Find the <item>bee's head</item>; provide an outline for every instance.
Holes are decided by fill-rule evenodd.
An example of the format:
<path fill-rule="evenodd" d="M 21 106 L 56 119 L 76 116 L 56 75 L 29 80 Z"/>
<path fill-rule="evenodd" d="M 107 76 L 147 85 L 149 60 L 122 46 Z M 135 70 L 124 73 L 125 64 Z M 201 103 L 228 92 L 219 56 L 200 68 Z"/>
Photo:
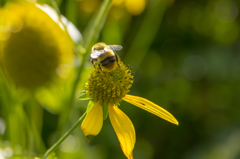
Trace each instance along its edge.
<path fill-rule="evenodd" d="M 100 43 L 96 43 L 92 48 L 92 51 L 97 50 L 104 50 L 106 46 L 107 47 L 108 46 L 104 43 L 102 42 L 98 42 Z"/>

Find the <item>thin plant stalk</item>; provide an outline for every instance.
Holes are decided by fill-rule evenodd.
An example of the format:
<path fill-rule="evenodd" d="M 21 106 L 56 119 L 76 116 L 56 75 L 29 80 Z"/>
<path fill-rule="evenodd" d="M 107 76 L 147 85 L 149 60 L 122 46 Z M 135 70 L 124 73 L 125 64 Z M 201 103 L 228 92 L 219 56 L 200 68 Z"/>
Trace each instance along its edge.
<path fill-rule="evenodd" d="M 74 82 L 70 96 L 69 102 L 69 106 L 72 106 L 74 101 L 76 89 L 80 79 L 81 79 L 82 72 L 84 68 L 87 57 L 86 51 L 88 51 L 92 42 L 94 42 L 95 39 L 94 38 L 98 37 L 101 30 L 105 21 L 107 15 L 110 9 L 112 0 L 104 0 L 100 9 L 96 16 L 94 18 L 92 22 L 89 23 L 92 23 L 88 25 L 86 29 L 86 34 L 85 34 L 83 43 L 76 47 L 79 48 L 83 48 L 79 50 L 79 55 L 81 55 L 82 56 L 81 65 L 77 68 L 75 81 Z M 46 151 L 42 158 L 45 159 L 49 156 L 48 155 L 55 151 L 66 138 L 80 125 L 84 118 L 86 114 L 86 111 L 79 119 L 63 136 L 53 145 Z M 54 6 L 54 8 L 57 8 L 56 4 L 54 0 L 50 0 L 53 2 Z M 68 113 L 68 110 L 67 112 L 65 111 L 64 113 Z M 58 13 L 60 13 L 59 11 L 58 9 Z"/>
<path fill-rule="evenodd" d="M 77 121 L 62 137 L 53 145 L 46 151 L 42 158 L 43 159 L 47 159 L 48 155 L 55 151 L 68 136 L 80 125 L 86 115 L 86 111 Z"/>
<path fill-rule="evenodd" d="M 79 60 L 80 65 L 76 68 L 76 72 L 72 88 L 69 96 L 68 103 L 65 105 L 71 106 L 74 104 L 74 100 L 76 96 L 75 94 L 78 86 L 79 80 L 81 79 L 82 73 L 84 69 L 86 61 L 89 56 L 86 52 L 91 49 L 90 48 L 95 39 L 94 38 L 98 37 L 101 30 L 105 21 L 107 15 L 110 9 L 112 0 L 104 0 L 98 12 L 97 13 L 89 23 L 85 30 L 83 37 L 82 43 L 77 45 L 76 48 L 78 49 L 78 53 L 81 58 L 79 58 L 80 62 Z M 70 110 L 70 107 L 68 107 L 60 117 L 61 118 L 60 121 L 68 121 L 69 114 Z M 65 123 L 61 123 L 60 125 L 65 125 Z"/>
<path fill-rule="evenodd" d="M 82 45 L 83 49 L 79 50 L 79 54 L 83 55 L 82 56 L 81 64 L 78 69 L 75 81 L 73 86 L 70 102 L 69 106 L 70 105 L 72 105 L 74 100 L 75 94 L 79 81 L 81 78 L 81 73 L 82 73 L 85 66 L 85 62 L 86 62 L 88 56 L 85 52 L 89 50 L 90 46 L 90 45 L 94 39 L 94 38 L 96 35 L 98 36 L 101 30 L 106 17 L 108 12 L 109 12 L 112 0 L 104 0 L 104 1 L 93 23 L 88 26 L 87 25 L 87 29 L 91 29 L 86 33 L 86 36 L 83 36 L 84 40 Z"/>
<path fill-rule="evenodd" d="M 126 54 L 125 61 L 126 61 L 131 64 L 130 65 L 135 67 L 137 69 L 140 67 L 143 61 L 146 56 L 149 49 L 154 39 L 161 24 L 163 17 L 168 6 L 168 2 L 166 1 L 156 1 L 152 0 L 154 1 L 149 1 L 148 7 L 146 11 L 146 14 L 140 27 L 138 32 L 133 41 L 127 53 Z M 133 61 L 130 59 L 134 59 L 134 64 L 129 61 Z M 138 55 L 136 56 L 135 52 L 138 52 Z"/>

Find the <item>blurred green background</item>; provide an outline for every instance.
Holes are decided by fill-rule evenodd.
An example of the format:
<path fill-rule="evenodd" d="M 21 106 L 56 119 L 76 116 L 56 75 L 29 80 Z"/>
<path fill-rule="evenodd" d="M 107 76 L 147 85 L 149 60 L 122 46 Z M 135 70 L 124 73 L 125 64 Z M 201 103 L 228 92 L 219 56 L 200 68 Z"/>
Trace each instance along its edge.
<path fill-rule="evenodd" d="M 133 153 L 134 158 L 141 159 L 240 159 L 240 153 L 240 59 L 240 18 L 239 13 L 240 1 L 235 0 L 126 0 L 115 0 L 98 39 L 104 43 L 123 45 L 123 50 L 117 53 L 124 62 L 130 65 L 135 73 L 135 79 L 130 94 L 146 98 L 161 106 L 173 114 L 179 122 L 179 127 L 165 121 L 128 103 L 122 101 L 120 107 L 133 122 L 136 132 L 136 144 Z M 11 127 L 15 127 L 16 123 L 9 124 L 6 119 L 10 117 L 5 108 L 12 99 L 10 98 L 4 103 L 1 97 L 5 92 L 6 83 L 0 80 L 0 153 L 15 154 L 42 154 L 77 120 L 86 109 L 88 101 L 78 101 L 78 97 L 90 72 L 93 68 L 88 60 L 84 68 L 85 74 L 85 79 L 80 79 L 79 85 L 74 98 L 75 102 L 72 106 L 68 105 L 58 113 L 54 113 L 43 108 L 38 103 L 36 107 L 31 107 L 35 101 L 29 99 L 23 102 L 22 109 L 18 110 L 16 106 L 13 111 L 17 111 L 16 116 L 24 121 L 13 120 L 32 127 L 15 132 Z M 109 119 L 105 119 L 100 135 L 90 138 L 90 144 L 79 127 L 67 139 L 56 152 L 57 158 L 86 159 L 120 159 L 125 158 Z M 58 0 L 57 3 L 62 14 L 68 18 L 78 29 L 82 33 L 94 15 L 102 4 L 102 0 Z M 2 8 L 6 2 L 1 0 L 0 4 Z M 25 116 L 30 119 L 30 123 L 25 122 Z M 51 3 L 48 1 L 38 1 L 42 3 Z M 16 135 L 16 139 L 10 137 Z"/>

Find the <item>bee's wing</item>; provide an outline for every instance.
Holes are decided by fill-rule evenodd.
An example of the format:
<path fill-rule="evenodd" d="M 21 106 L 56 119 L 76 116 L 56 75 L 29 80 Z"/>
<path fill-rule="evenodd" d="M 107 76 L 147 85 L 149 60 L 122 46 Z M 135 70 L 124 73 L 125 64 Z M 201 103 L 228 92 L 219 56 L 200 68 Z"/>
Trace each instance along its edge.
<path fill-rule="evenodd" d="M 104 53 L 104 50 L 95 50 L 93 51 L 92 51 L 90 56 L 92 57 L 90 58 L 97 59 L 97 57 Z"/>
<path fill-rule="evenodd" d="M 114 51 L 118 51 L 122 49 L 123 47 L 120 45 L 107 45 Z"/>

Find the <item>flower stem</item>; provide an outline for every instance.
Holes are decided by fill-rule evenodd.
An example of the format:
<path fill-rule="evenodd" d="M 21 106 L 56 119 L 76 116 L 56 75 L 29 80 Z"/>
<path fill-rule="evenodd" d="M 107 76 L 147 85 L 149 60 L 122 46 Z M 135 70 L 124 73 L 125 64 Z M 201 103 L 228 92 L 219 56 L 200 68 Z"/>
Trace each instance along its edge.
<path fill-rule="evenodd" d="M 91 43 L 93 43 L 96 39 L 94 38 L 98 37 L 101 30 L 105 22 L 105 20 L 110 9 L 112 0 L 104 0 L 101 6 L 99 11 L 96 15 L 92 20 L 92 24 L 91 22 L 87 27 L 86 32 L 84 32 L 84 41 L 83 43 L 77 45 L 81 45 L 85 50 L 89 51 Z M 83 52 L 79 51 L 79 54 L 82 55 L 81 64 L 77 69 L 75 80 L 72 88 L 69 100 L 69 106 L 73 105 L 75 97 L 76 90 L 80 79 L 81 79 L 82 73 L 84 69 L 86 60 L 89 55 L 85 53 L 86 51 Z M 42 159 L 46 159 L 48 155 L 57 149 L 60 145 L 75 129 L 81 123 L 84 118 L 86 114 L 86 111 L 82 116 L 57 142 L 46 151 L 42 158 Z M 55 1 L 56 0 L 51 0 L 51 3 L 58 13 L 60 13 L 60 12 Z M 63 113 L 67 115 L 65 116 L 64 114 L 63 118 L 67 119 L 69 110 L 68 110 Z"/>
<path fill-rule="evenodd" d="M 77 121 L 62 137 L 53 145 L 46 151 L 42 158 L 43 159 L 47 159 L 48 155 L 50 154 L 57 149 L 66 138 L 79 126 L 86 115 L 86 111 Z"/>
<path fill-rule="evenodd" d="M 160 27 L 166 10 L 168 6 L 169 1 L 149 1 L 148 8 L 146 9 L 146 13 L 138 32 L 133 40 L 132 44 L 128 50 L 124 59 L 128 62 L 129 60 L 129 64 L 132 65 L 130 61 L 134 61 L 134 66 L 136 69 L 134 70 L 137 70 L 140 66 L 144 60 L 144 59 L 147 55 L 149 49 L 154 39 L 155 38 Z M 136 52 L 138 52 L 138 56 L 135 55 Z M 133 60 L 130 59 L 135 59 Z"/>
<path fill-rule="evenodd" d="M 99 10 L 93 18 L 86 28 L 84 32 L 83 39 L 80 44 L 75 44 L 77 45 L 76 48 L 82 47 L 84 49 L 78 51 L 81 58 L 79 60 L 80 65 L 76 67 L 76 72 L 71 90 L 69 97 L 68 102 L 66 105 L 72 106 L 74 103 L 75 98 L 76 100 L 76 92 L 80 80 L 83 75 L 83 73 L 87 59 L 89 56 L 91 48 L 91 44 L 96 40 L 95 38 L 99 36 L 101 30 L 105 22 L 105 20 L 110 9 L 112 0 L 104 0 Z M 69 121 L 68 120 L 70 109 L 70 107 L 67 107 L 61 115 L 60 118 L 61 118 L 60 121 L 63 121 L 58 125 L 66 125 L 65 121 Z"/>
<path fill-rule="evenodd" d="M 79 51 L 79 54 L 82 55 L 82 58 L 80 62 L 81 64 L 77 69 L 77 73 L 76 75 L 75 82 L 73 85 L 72 91 L 71 93 L 69 105 L 73 105 L 74 100 L 75 96 L 76 89 L 80 79 L 81 79 L 82 73 L 84 69 L 85 65 L 86 62 L 90 52 L 89 53 L 85 53 L 85 51 L 89 51 L 90 47 L 91 48 L 90 44 L 94 41 L 94 37 L 98 37 L 103 26 L 108 13 L 111 7 L 111 4 L 112 0 L 104 0 L 100 8 L 100 9 L 96 15 L 96 17 L 91 20 L 93 21 L 89 23 L 86 29 L 88 31 L 85 31 L 83 37 L 82 44 L 79 44 L 86 50 L 83 52 Z"/>

